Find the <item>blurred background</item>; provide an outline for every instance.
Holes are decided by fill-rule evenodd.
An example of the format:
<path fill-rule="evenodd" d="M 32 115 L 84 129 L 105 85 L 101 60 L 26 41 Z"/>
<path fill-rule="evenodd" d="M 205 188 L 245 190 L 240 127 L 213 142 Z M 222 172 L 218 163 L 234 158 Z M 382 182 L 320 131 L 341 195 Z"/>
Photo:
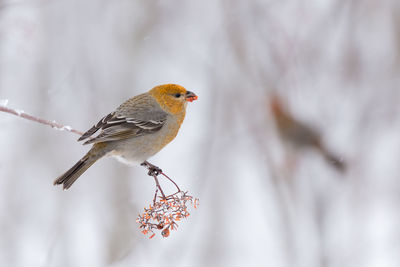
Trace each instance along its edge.
<path fill-rule="evenodd" d="M 84 0 L 1 0 L 0 5 L 0 99 L 9 99 L 8 106 L 85 131 L 125 100 L 162 83 L 177 83 L 196 93 L 200 98 L 188 106 L 186 119 L 177 138 L 149 161 L 159 166 L 183 188 L 200 199 L 200 207 L 167 238 L 158 235 L 150 240 L 140 232 L 135 217 L 153 200 L 154 183 L 141 166 L 127 166 L 109 158 L 101 160 L 88 170 L 69 191 L 51 185 L 53 180 L 73 165 L 89 148 L 76 142 L 77 135 L 25 120 L 6 113 L 0 113 L 0 266 L 268 266 L 280 267 L 379 266 L 400 266 L 400 250 L 400 4 L 399 0 L 336 0 L 320 1 L 234 0 L 178 1 Z M 316 140 L 347 165 L 342 172 L 323 157 L 314 142 L 310 146 L 292 119 L 280 119 L 271 109 L 271 94 L 278 95 L 285 112 L 318 133 Z"/>

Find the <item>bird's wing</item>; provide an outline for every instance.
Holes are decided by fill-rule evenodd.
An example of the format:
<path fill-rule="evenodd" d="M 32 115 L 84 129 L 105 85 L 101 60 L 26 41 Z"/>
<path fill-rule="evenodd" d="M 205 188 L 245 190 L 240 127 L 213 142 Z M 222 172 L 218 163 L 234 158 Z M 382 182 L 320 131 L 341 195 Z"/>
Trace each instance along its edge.
<path fill-rule="evenodd" d="M 107 125 L 108 121 L 109 121 L 115 116 L 115 112 L 113 112 L 105 116 L 96 124 L 82 135 L 78 140 L 79 141 L 85 140 L 86 139 L 90 137 L 100 129 Z"/>
<path fill-rule="evenodd" d="M 166 121 L 168 114 L 160 108 L 157 102 L 152 98 L 145 94 L 130 99 L 121 105 L 116 111 L 111 113 L 104 117 L 95 125 L 80 137 L 77 141 L 80 141 L 88 138 L 99 130 L 101 130 L 99 135 L 91 139 L 87 140 L 84 144 L 112 141 L 136 137 L 156 132 L 162 128 Z"/>
<path fill-rule="evenodd" d="M 110 120 L 101 127 L 101 131 L 99 135 L 85 142 L 84 144 L 88 144 L 102 142 L 113 141 L 130 138 L 141 136 L 147 134 L 153 133 L 161 129 L 165 122 L 166 118 L 162 120 L 153 121 L 153 120 L 146 121 L 140 120 L 134 118 L 120 117 L 115 117 Z"/>

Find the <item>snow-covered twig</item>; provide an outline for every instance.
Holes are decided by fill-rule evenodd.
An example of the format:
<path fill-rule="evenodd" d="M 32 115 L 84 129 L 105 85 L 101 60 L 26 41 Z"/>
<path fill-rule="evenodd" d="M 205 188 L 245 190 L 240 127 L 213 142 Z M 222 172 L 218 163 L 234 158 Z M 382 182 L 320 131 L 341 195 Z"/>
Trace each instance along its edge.
<path fill-rule="evenodd" d="M 0 102 L 2 103 L 0 106 L 0 111 L 9 113 L 17 116 L 49 126 L 55 129 L 60 130 L 64 130 L 80 135 L 84 134 L 83 133 L 79 131 L 72 128 L 73 127 L 63 125 L 55 122 L 56 121 L 50 121 L 36 117 L 26 113 L 22 110 L 14 109 L 6 107 L 7 101 L 5 100 Z"/>

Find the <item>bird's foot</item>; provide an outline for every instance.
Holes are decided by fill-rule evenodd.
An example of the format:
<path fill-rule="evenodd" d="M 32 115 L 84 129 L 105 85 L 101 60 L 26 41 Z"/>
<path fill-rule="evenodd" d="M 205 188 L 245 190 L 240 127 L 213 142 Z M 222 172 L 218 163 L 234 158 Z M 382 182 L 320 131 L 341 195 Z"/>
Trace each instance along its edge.
<path fill-rule="evenodd" d="M 161 169 L 158 167 L 146 161 L 145 161 L 140 165 L 146 167 L 148 170 L 148 175 L 151 176 L 157 176 L 162 173 L 162 169 Z"/>

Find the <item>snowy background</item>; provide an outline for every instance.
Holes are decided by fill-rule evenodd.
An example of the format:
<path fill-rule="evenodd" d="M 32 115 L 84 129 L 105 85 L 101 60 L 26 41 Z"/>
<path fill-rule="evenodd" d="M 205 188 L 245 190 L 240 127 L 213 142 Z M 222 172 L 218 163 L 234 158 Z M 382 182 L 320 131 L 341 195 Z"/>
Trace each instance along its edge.
<path fill-rule="evenodd" d="M 154 183 L 142 167 L 127 166 L 109 158 L 103 159 L 88 170 L 69 191 L 51 185 L 54 179 L 73 165 L 89 148 L 76 142 L 78 135 L 60 131 L 4 113 L 0 113 L 0 266 L 33 267 L 62 266 L 180 266 L 367 267 L 400 266 L 400 0 L 329 0 L 325 1 L 235 0 L 174 1 L 170 0 L 1 0 L 0 5 L 0 99 L 9 99 L 8 107 L 20 108 L 33 115 L 62 123 L 84 131 L 127 99 L 163 83 L 178 83 L 197 94 L 199 99 L 188 106 L 187 117 L 177 138 L 150 161 L 159 166 L 183 188 L 200 198 L 200 207 L 166 239 L 158 235 L 150 240 L 139 231 L 135 218 L 153 198 Z M 323 142 L 348 163 L 348 171 L 343 175 L 337 172 L 313 150 L 298 154 L 295 167 L 287 168 L 284 146 L 278 137 L 267 106 L 268 96 L 271 91 L 280 92 L 293 115 L 322 132 Z"/>

